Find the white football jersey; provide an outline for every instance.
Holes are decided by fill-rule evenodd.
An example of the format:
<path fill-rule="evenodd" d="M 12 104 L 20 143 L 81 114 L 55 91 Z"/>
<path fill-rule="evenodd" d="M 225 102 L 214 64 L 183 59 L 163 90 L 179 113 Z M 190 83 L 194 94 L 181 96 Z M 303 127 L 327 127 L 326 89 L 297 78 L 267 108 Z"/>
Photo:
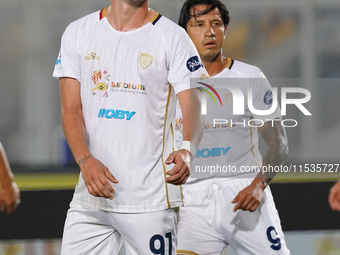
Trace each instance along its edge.
<path fill-rule="evenodd" d="M 228 59 L 226 68 L 212 78 L 213 86 L 203 86 L 202 94 L 206 95 L 207 111 L 205 117 L 204 134 L 197 150 L 195 157 L 191 166 L 191 176 L 186 183 L 194 183 L 201 180 L 216 177 L 220 178 L 255 177 L 258 173 L 253 171 L 258 170 L 262 163 L 262 158 L 258 146 L 258 125 L 261 126 L 268 121 L 280 117 L 281 113 L 279 107 L 274 104 L 272 89 L 267 79 L 259 68 L 239 61 Z M 234 114 L 234 102 L 239 94 L 224 87 L 227 84 L 232 85 L 243 95 L 244 101 L 242 104 L 237 106 L 244 110 L 244 114 Z M 181 115 L 180 110 L 177 106 L 175 133 L 176 149 L 181 143 Z M 248 101 L 249 91 L 249 87 L 252 92 L 252 97 L 251 104 L 255 109 L 250 109 Z M 271 114 L 259 115 L 255 110 L 271 110 Z"/>
<path fill-rule="evenodd" d="M 135 30 L 126 32 L 116 31 L 109 23 L 105 15 L 107 7 L 71 23 L 63 34 L 60 53 L 53 73 L 54 77 L 69 77 L 77 79 L 81 85 L 81 98 L 89 148 L 93 156 L 102 162 L 112 173 L 120 183 L 112 185 L 116 192 L 113 200 L 95 197 L 89 194 L 81 175 L 75 191 L 74 201 L 88 207 L 117 212 L 150 212 L 183 205 L 181 187 L 165 183 L 166 171 L 172 169 L 173 165 L 168 166 L 164 163 L 174 147 L 172 126 L 176 105 L 176 94 L 190 88 L 190 79 L 206 74 L 205 69 L 192 42 L 184 30 L 171 21 L 157 13 L 151 22 Z"/>

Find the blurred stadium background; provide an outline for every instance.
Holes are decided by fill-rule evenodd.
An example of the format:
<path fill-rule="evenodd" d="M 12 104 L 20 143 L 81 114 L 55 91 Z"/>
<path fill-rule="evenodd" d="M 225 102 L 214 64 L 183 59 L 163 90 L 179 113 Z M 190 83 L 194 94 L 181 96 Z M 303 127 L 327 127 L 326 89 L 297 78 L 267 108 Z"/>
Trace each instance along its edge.
<path fill-rule="evenodd" d="M 40 1 L 36 0 L 1 0 L 0 5 L 0 73 L 1 77 L 0 96 L 0 139 L 5 149 L 17 182 L 22 191 L 22 203 L 14 214 L 9 217 L 0 212 L 0 255 L 51 255 L 60 253 L 60 240 L 63 222 L 79 173 L 65 141 L 61 125 L 58 81 L 51 77 L 59 50 L 61 34 L 70 22 L 110 4 L 109 0 Z M 274 87 L 303 87 L 311 91 L 312 99 L 305 106 L 314 116 L 305 116 L 295 107 L 288 108 L 288 114 L 283 119 L 297 119 L 297 127 L 286 129 L 288 135 L 290 152 L 287 164 L 321 163 L 339 164 L 340 128 L 339 109 L 340 83 L 340 1 L 333 0 L 222 0 L 229 8 L 231 20 L 224 48 L 224 55 L 260 67 Z M 271 186 L 289 246 L 293 254 L 316 254 L 329 255 L 340 254 L 340 213 L 332 212 L 327 203 L 328 192 L 335 179 L 339 179 L 339 173 L 327 174 L 313 174 L 279 175 Z M 183 0 L 150 0 L 150 7 L 177 23 Z M 227 254 L 234 254 L 228 249 Z"/>

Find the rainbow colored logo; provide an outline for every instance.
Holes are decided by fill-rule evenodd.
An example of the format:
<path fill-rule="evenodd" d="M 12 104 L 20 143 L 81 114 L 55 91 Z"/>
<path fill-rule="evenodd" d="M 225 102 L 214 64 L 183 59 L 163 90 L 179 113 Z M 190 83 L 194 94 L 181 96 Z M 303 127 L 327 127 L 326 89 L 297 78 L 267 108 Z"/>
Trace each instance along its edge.
<path fill-rule="evenodd" d="M 222 101 L 219 95 L 215 89 L 211 86 L 202 82 L 196 82 L 198 83 L 205 86 L 210 89 L 210 90 L 214 92 L 214 93 L 217 97 L 222 107 Z M 210 95 L 210 96 L 213 100 L 216 106 L 217 104 L 217 103 L 212 93 L 208 91 L 208 90 L 201 87 L 199 87 L 197 88 L 205 92 Z"/>

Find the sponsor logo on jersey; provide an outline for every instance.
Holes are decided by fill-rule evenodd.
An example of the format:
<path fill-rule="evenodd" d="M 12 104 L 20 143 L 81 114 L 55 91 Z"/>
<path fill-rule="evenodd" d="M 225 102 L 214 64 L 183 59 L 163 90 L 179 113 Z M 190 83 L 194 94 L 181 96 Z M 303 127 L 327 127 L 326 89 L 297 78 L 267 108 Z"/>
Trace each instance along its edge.
<path fill-rule="evenodd" d="M 94 71 L 91 78 L 92 78 L 92 82 L 96 85 L 95 86 L 92 90 L 92 94 L 96 96 L 96 92 L 94 91 L 100 91 L 107 92 L 108 86 L 108 84 L 106 83 L 109 79 L 110 75 L 107 75 L 107 71 L 101 72 L 103 71 L 98 70 L 96 71 Z M 102 96 L 107 97 L 108 97 L 108 93 L 106 93 Z"/>
<path fill-rule="evenodd" d="M 107 84 L 103 82 L 99 82 L 101 83 L 97 83 L 97 86 L 91 90 L 94 91 L 92 90 L 106 91 L 107 87 Z"/>
<path fill-rule="evenodd" d="M 103 97 L 108 97 L 109 95 L 109 91 L 112 92 L 123 92 L 135 94 L 142 94 L 146 95 L 146 88 L 144 85 L 132 83 L 120 82 L 113 82 L 109 83 L 110 79 L 110 76 L 106 70 L 102 71 L 98 70 L 93 72 L 91 77 L 92 81 L 95 85 L 95 86 L 92 90 L 92 95 L 96 95 L 99 92 L 103 92 Z"/>
<path fill-rule="evenodd" d="M 85 55 L 85 60 L 99 60 L 99 56 L 98 55 L 97 57 L 95 52 L 93 52 L 89 53 L 86 57 Z"/>
<path fill-rule="evenodd" d="M 209 75 L 204 73 L 204 74 L 201 75 L 199 79 L 202 80 L 211 78 L 209 76 Z"/>
<path fill-rule="evenodd" d="M 268 105 L 272 104 L 273 100 L 273 94 L 271 90 L 268 90 L 265 95 L 264 98 L 264 102 L 267 106 Z"/>
<path fill-rule="evenodd" d="M 142 69 L 145 69 L 149 67 L 152 63 L 154 58 L 153 56 L 146 53 L 141 53 L 140 58 L 140 65 Z"/>
<path fill-rule="evenodd" d="M 113 92 L 127 93 L 136 94 L 147 95 L 146 87 L 144 85 L 131 83 L 117 82 L 111 82 L 110 91 Z"/>
<path fill-rule="evenodd" d="M 132 90 L 136 90 L 145 91 L 146 89 L 146 87 L 144 85 L 128 83 L 120 82 L 111 82 L 111 88 L 122 88 Z"/>
<path fill-rule="evenodd" d="M 55 65 L 57 65 L 61 64 L 61 54 L 60 52 Z"/>
<path fill-rule="evenodd" d="M 216 147 L 218 148 L 214 148 L 208 149 L 210 148 L 199 149 L 196 151 L 195 158 L 204 158 L 213 157 L 226 156 L 231 147 Z"/>
<path fill-rule="evenodd" d="M 133 112 L 121 110 L 108 109 L 102 108 L 100 110 L 99 108 L 98 118 L 115 119 L 122 119 L 131 120 L 131 118 L 137 113 L 133 111 L 131 111 Z"/>
<path fill-rule="evenodd" d="M 193 72 L 197 70 L 202 67 L 203 67 L 203 65 L 201 61 L 199 60 L 198 56 L 194 56 L 190 58 L 189 58 L 187 62 L 187 67 L 189 71 Z"/>
<path fill-rule="evenodd" d="M 218 124 L 206 124 L 204 125 L 204 129 L 209 131 L 210 130 L 226 129 L 227 128 L 236 127 L 236 124 L 235 123 L 231 123 L 227 122 L 228 123 Z"/>

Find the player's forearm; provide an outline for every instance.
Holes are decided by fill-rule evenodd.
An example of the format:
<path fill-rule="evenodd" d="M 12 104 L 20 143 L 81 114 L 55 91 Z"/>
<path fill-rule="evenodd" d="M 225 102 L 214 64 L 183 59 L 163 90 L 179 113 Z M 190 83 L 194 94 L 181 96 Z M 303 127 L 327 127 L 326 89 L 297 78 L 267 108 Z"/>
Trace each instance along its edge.
<path fill-rule="evenodd" d="M 281 141 L 277 141 L 268 147 L 267 151 L 263 159 L 262 168 L 272 166 L 272 167 L 279 166 L 283 164 L 288 155 L 288 143 L 282 140 Z M 260 171 L 258 175 L 256 177 L 254 181 L 254 182 L 258 183 L 262 183 L 265 186 L 269 184 L 275 176 L 277 172 L 271 171 Z"/>
<path fill-rule="evenodd" d="M 282 124 L 276 124 L 276 126 L 267 128 L 265 132 L 265 134 L 262 130 L 262 135 L 267 145 L 267 150 L 265 155 L 263 159 L 263 166 L 279 166 L 283 164 L 288 155 L 288 144 L 286 136 L 284 129 L 281 125 Z"/>
<path fill-rule="evenodd" d="M 13 179 L 13 174 L 10 168 L 10 166 L 5 152 L 1 143 L 0 144 L 0 181 L 1 187 L 12 185 Z"/>
<path fill-rule="evenodd" d="M 279 139 L 270 145 L 269 145 L 266 153 L 263 159 L 263 165 L 266 166 L 270 166 L 268 165 L 275 166 L 279 166 L 283 164 L 288 155 L 288 144 L 285 140 L 281 139 Z"/>
<path fill-rule="evenodd" d="M 286 134 L 284 128 L 281 124 L 277 122 L 274 127 L 267 123 L 262 127 L 259 130 L 267 145 L 267 149 L 266 153 L 263 158 L 262 168 L 272 166 L 272 167 L 279 166 L 283 164 L 288 155 L 288 144 Z M 261 171 L 257 176 L 257 180 L 259 180 L 268 184 L 275 176 L 277 172 L 269 171 Z"/>
<path fill-rule="evenodd" d="M 73 106 L 65 106 L 62 110 L 62 120 L 64 132 L 66 139 L 75 159 L 78 164 L 80 164 L 89 157 L 91 157 L 91 154 L 88 148 L 87 143 L 87 139 L 85 126 L 81 109 L 77 107 Z"/>
<path fill-rule="evenodd" d="M 203 117 L 201 114 L 201 105 L 199 93 L 199 90 L 191 89 L 187 97 L 185 104 L 181 104 L 182 111 L 183 127 L 183 141 L 190 141 L 193 147 L 197 148 L 201 140 L 203 134 L 204 128 L 203 121 Z"/>

